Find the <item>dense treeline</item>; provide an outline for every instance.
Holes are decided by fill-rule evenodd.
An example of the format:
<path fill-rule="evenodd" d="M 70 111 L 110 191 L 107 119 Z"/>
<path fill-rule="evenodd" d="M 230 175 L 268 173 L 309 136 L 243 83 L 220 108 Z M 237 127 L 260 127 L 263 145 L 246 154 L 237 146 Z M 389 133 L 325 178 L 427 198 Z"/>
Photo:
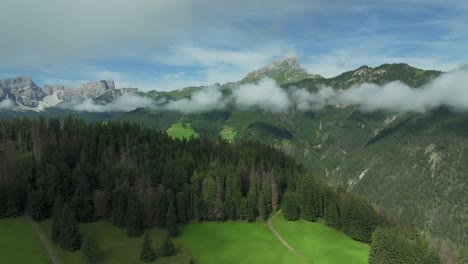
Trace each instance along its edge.
<path fill-rule="evenodd" d="M 371 250 L 369 258 L 369 264 L 387 264 L 410 263 L 420 263 L 431 264 L 442 263 L 438 255 L 432 250 L 430 248 L 428 244 L 415 229 L 402 229 L 396 230 L 393 228 L 379 226 L 375 231 L 372 238 Z"/>
<path fill-rule="evenodd" d="M 373 259 L 379 260 L 387 256 L 378 255 L 386 249 L 379 247 L 388 245 L 375 240 L 386 236 L 373 234 L 374 230 L 399 233 L 398 229 L 382 229 L 377 226 L 391 226 L 388 218 L 378 214 L 369 201 L 363 197 L 350 194 L 341 188 L 334 190 L 321 180 L 306 173 L 300 164 L 270 146 L 249 142 L 238 142 L 230 144 L 220 139 L 215 141 L 204 138 L 185 140 L 172 139 L 166 134 L 125 122 L 86 123 L 81 120 L 67 117 L 62 124 L 56 119 L 44 120 L 15 119 L 11 121 L 0 120 L 0 217 L 15 216 L 25 211 L 38 221 L 52 217 L 52 237 L 62 248 L 72 251 L 80 248 L 82 239 L 78 224 L 104 218 L 109 219 L 114 225 L 125 229 L 129 237 L 140 237 L 146 228 L 155 226 L 167 229 L 171 237 L 179 235 L 179 225 L 194 220 L 220 221 L 233 220 L 255 221 L 259 219 L 267 219 L 271 212 L 282 208 L 284 216 L 291 221 L 301 217 L 309 221 L 322 221 L 331 227 L 342 231 L 356 240 L 372 244 Z M 147 242 L 144 258 L 151 253 Z M 167 254 L 173 253 L 168 239 Z"/>

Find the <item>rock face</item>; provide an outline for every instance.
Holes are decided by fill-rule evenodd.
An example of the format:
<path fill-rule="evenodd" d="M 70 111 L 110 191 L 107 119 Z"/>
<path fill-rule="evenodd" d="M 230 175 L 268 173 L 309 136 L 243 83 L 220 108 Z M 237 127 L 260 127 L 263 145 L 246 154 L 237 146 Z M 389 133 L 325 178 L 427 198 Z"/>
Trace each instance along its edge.
<path fill-rule="evenodd" d="M 125 93 L 138 91 L 138 89 L 129 88 L 127 89 L 115 89 L 115 85 L 114 81 L 110 80 L 91 81 L 86 83 L 81 84 L 78 88 L 66 87 L 59 85 L 52 86 L 46 85 L 42 88 L 38 86 L 32 81 L 30 77 L 19 77 L 15 78 L 12 78 L 0 80 L 0 102 L 6 99 L 12 100 L 16 105 L 16 109 L 21 111 L 28 110 L 41 111 L 47 108 L 56 106 L 62 102 L 73 101 L 77 101 L 78 102 L 87 99 L 95 99 L 99 97 L 110 95 L 110 100 L 115 99 Z"/>
<path fill-rule="evenodd" d="M 78 88 L 74 88 L 70 87 L 64 88 L 59 86 L 55 86 L 54 91 L 59 99 L 63 101 L 81 100 L 90 98 L 93 99 L 115 90 L 115 86 L 114 81 L 110 80 L 102 80 L 98 81 L 92 81 L 85 83 L 81 84 Z"/>
<path fill-rule="evenodd" d="M 110 90 L 115 90 L 115 86 L 114 81 L 110 80 L 102 80 L 98 81 L 93 81 L 82 84 L 77 89 L 77 90 L 83 97 L 88 98 L 95 98 L 105 93 Z"/>
<path fill-rule="evenodd" d="M 0 102 L 7 98 L 11 99 L 13 101 L 17 104 L 21 106 L 25 106 L 34 108 L 38 106 L 40 102 L 47 94 L 28 77 L 18 77 L 16 78 L 12 78 L 0 80 Z"/>
<path fill-rule="evenodd" d="M 266 77 L 268 77 L 275 80 L 278 84 L 282 84 L 290 82 L 296 82 L 308 78 L 320 77 L 319 75 L 315 75 L 308 73 L 305 69 L 301 67 L 295 55 L 287 55 L 282 59 L 274 62 L 260 69 L 251 72 L 239 83 L 253 83 L 258 81 Z"/>

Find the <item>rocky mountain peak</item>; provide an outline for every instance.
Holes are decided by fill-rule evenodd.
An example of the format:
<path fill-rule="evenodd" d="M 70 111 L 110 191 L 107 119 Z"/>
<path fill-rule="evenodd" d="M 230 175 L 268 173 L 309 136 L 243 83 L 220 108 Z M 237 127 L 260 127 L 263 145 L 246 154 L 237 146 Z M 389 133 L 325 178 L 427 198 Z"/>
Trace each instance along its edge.
<path fill-rule="evenodd" d="M 296 82 L 308 78 L 312 78 L 316 76 L 316 75 L 311 74 L 299 64 L 297 57 L 293 54 L 288 54 L 283 58 L 279 60 L 273 62 L 260 69 L 250 72 L 245 78 L 240 81 L 240 83 L 254 83 L 266 77 L 274 79 L 278 84 L 282 84 L 290 82 Z"/>
<path fill-rule="evenodd" d="M 0 80 L 0 101 L 7 98 L 14 101 L 19 105 L 30 107 L 37 107 L 39 103 L 46 95 L 39 86 L 34 83 L 30 77 L 24 76 L 23 77 L 9 78 Z"/>
<path fill-rule="evenodd" d="M 115 90 L 115 86 L 114 81 L 110 80 L 101 80 L 97 81 L 92 81 L 81 84 L 76 90 L 76 92 L 85 98 L 95 98 L 102 95 L 107 92 L 111 90 Z"/>

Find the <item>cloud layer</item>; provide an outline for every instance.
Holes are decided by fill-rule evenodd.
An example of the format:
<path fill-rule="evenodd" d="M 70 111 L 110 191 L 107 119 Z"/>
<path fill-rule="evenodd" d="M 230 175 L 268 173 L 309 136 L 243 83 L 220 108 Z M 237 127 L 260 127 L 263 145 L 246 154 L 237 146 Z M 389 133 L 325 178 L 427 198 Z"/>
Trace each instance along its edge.
<path fill-rule="evenodd" d="M 212 86 L 195 93 L 192 97 L 170 102 L 161 108 L 185 112 L 200 112 L 223 109 L 230 105 L 243 110 L 255 108 L 276 113 L 288 111 L 294 107 L 301 111 L 319 111 L 329 105 L 351 105 L 358 106 L 363 112 L 370 112 L 380 110 L 386 110 L 397 113 L 412 112 L 423 113 L 441 106 L 445 106 L 457 111 L 468 111 L 468 70 L 464 68 L 445 73 L 423 87 L 412 88 L 399 81 L 390 82 L 382 86 L 370 83 L 366 83 L 343 91 L 338 91 L 326 86 L 318 87 L 318 91 L 312 92 L 305 89 L 292 88 L 286 89 L 277 86 L 273 80 L 266 78 L 256 84 L 250 84 L 232 87 L 230 95 L 223 97 L 219 86 Z"/>
<path fill-rule="evenodd" d="M 107 112 L 128 112 L 136 109 L 142 107 L 149 107 L 154 106 L 154 102 L 149 98 L 136 95 L 131 93 L 126 93 L 128 94 L 124 94 L 115 100 L 109 103 L 105 104 L 99 104 L 95 102 L 91 99 L 87 99 L 81 102 L 69 102 L 60 106 L 63 108 L 69 109 L 80 112 L 94 112 L 98 113 Z"/>
<path fill-rule="evenodd" d="M 428 84 L 418 88 L 412 88 L 399 81 L 390 82 L 382 86 L 370 83 L 366 83 L 344 90 L 336 90 L 327 86 L 321 86 L 313 92 L 303 88 L 291 87 L 287 89 L 279 87 L 274 80 L 268 78 L 262 79 L 258 84 L 232 85 L 227 89 L 217 85 L 207 86 L 198 91 L 193 93 L 191 97 L 177 100 L 163 101 L 156 102 L 149 98 L 131 94 L 125 94 L 113 102 L 104 105 L 96 103 L 89 99 L 79 103 L 70 103 L 62 106 L 77 111 L 99 112 L 130 111 L 140 107 L 150 107 L 161 110 L 179 111 L 185 113 L 196 113 L 233 108 L 243 110 L 259 109 L 275 113 L 283 113 L 295 108 L 301 111 L 319 111 L 328 106 L 347 106 L 351 105 L 359 107 L 363 112 L 370 112 L 380 110 L 386 110 L 396 113 L 414 112 L 423 113 L 442 106 L 448 107 L 456 111 L 468 111 L 468 68 L 461 68 L 441 75 Z M 0 104 L 0 108 L 10 106 L 9 102 L 5 101 Z"/>

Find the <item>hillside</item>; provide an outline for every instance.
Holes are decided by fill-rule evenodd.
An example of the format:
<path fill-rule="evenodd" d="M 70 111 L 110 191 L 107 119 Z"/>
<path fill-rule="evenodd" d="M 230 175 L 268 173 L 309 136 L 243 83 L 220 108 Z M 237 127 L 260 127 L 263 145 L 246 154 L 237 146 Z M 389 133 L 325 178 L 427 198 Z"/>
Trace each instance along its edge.
<path fill-rule="evenodd" d="M 197 135 L 205 135 L 215 138 L 230 132 L 234 141 L 248 139 L 270 144 L 294 157 L 332 185 L 343 185 L 350 191 L 366 195 L 374 202 L 407 219 L 421 228 L 430 232 L 437 237 L 446 238 L 463 245 L 468 245 L 468 233 L 467 178 L 468 168 L 462 160 L 466 160 L 465 148 L 468 144 L 466 130 L 466 114 L 441 107 L 422 113 L 397 113 L 388 110 L 362 111 L 358 106 L 335 104 L 329 104 L 320 109 L 300 110 L 294 107 L 285 112 L 276 113 L 256 108 L 240 109 L 230 106 L 223 109 L 197 113 L 184 113 L 161 109 L 139 108 L 129 112 L 108 112 L 102 113 L 80 112 L 55 108 L 50 108 L 40 113 L 2 110 L 0 115 L 7 118 L 27 115 L 33 117 L 43 116 L 65 118 L 69 113 L 90 120 L 125 120 L 139 123 L 152 128 L 166 131 L 175 125 L 192 129 Z M 286 92 L 291 87 L 299 87 L 311 92 L 317 91 L 323 85 L 332 87 L 334 91 L 344 91 L 365 83 L 384 85 L 397 80 L 411 87 L 423 87 L 442 74 L 438 71 L 417 69 L 406 64 L 386 64 L 376 67 L 364 66 L 329 79 L 306 74 L 293 57 L 286 58 L 247 75 L 239 84 L 258 81 L 265 76 L 275 79 Z M 148 92 L 139 94 L 158 100 L 177 100 L 191 97 L 204 87 L 189 87 L 169 92 Z M 230 96 L 232 84 L 221 85 L 224 96 Z"/>

